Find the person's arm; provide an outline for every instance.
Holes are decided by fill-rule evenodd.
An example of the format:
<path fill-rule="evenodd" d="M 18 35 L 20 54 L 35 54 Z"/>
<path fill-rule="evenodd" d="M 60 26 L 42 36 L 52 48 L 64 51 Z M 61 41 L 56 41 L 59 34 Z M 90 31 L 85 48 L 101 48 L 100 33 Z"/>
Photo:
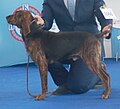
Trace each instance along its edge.
<path fill-rule="evenodd" d="M 95 0 L 94 9 L 94 13 L 98 20 L 101 26 L 101 31 L 105 31 L 107 29 L 111 29 L 112 25 L 112 19 L 105 19 L 100 9 L 101 7 L 105 7 L 106 5 L 104 1 L 102 0 Z M 111 34 L 106 34 L 108 35 L 107 39 L 109 39 L 111 36 Z"/>
<path fill-rule="evenodd" d="M 44 29 L 48 30 L 52 27 L 54 16 L 53 18 L 53 13 L 51 8 L 48 2 L 48 0 L 45 0 L 43 4 L 42 17 L 42 18 L 44 21 Z"/>

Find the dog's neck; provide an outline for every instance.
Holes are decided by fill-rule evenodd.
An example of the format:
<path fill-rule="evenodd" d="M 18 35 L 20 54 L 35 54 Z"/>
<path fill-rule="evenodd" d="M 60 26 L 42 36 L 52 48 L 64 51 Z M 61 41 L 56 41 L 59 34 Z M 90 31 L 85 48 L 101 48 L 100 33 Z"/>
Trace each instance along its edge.
<path fill-rule="evenodd" d="M 33 35 L 31 34 L 33 34 L 39 29 L 43 28 L 43 26 L 36 24 L 38 23 L 34 20 L 32 20 L 30 24 L 30 33 L 26 34 L 28 35 L 24 37 L 29 37 Z M 24 36 L 22 33 L 22 28 L 21 30 L 21 34 Z"/>
<path fill-rule="evenodd" d="M 30 35 L 29 36 L 35 33 L 38 29 L 42 29 L 44 27 L 42 25 L 38 25 L 36 21 L 34 20 L 33 20 L 30 25 L 30 33 L 26 36 Z"/>
<path fill-rule="evenodd" d="M 30 39 L 28 38 L 34 37 L 35 39 L 36 35 L 35 35 L 38 31 L 40 33 L 41 31 L 41 35 L 40 35 L 41 37 L 43 33 L 46 34 L 48 34 L 48 32 L 42 32 L 46 30 L 42 29 L 44 28 L 44 25 L 42 25 L 36 24 L 38 23 L 34 20 L 32 20 L 30 24 L 30 33 L 29 33 L 25 36 L 23 35 L 22 30 L 21 28 L 21 31 L 22 37 L 25 43 L 27 39 L 28 40 Z"/>
<path fill-rule="evenodd" d="M 41 26 L 37 24 L 35 20 L 33 20 L 30 24 L 30 31 L 32 32 L 39 28 Z"/>

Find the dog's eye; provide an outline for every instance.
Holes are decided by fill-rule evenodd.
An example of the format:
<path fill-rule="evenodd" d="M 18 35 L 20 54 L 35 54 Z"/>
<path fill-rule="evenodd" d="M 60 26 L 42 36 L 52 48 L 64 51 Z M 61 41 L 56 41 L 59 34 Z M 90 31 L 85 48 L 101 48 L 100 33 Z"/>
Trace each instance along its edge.
<path fill-rule="evenodd" d="M 18 12 L 17 14 L 16 12 L 16 16 L 14 17 L 19 18 L 23 15 L 22 14 Z"/>
<path fill-rule="evenodd" d="M 23 15 L 20 14 L 19 13 L 17 17 L 19 18 Z"/>

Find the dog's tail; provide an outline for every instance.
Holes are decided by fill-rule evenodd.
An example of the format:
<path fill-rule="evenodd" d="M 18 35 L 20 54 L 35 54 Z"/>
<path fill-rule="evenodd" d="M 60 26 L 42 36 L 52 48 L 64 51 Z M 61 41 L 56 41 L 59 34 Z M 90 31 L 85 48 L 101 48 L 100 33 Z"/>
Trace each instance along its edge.
<path fill-rule="evenodd" d="M 97 38 L 107 38 L 108 37 L 107 33 L 108 35 L 111 31 L 112 30 L 107 30 L 101 33 L 96 35 Z"/>

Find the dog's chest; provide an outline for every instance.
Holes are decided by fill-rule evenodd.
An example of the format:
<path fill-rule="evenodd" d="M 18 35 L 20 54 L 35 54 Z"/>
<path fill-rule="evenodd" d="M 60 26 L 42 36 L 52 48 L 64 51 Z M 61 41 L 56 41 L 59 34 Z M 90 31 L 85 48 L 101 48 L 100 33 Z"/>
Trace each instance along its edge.
<path fill-rule="evenodd" d="M 35 39 L 35 41 L 33 40 L 28 42 L 27 41 L 26 48 L 27 52 L 33 60 L 37 60 L 35 59 L 39 56 L 37 55 L 42 55 L 43 53 L 42 47 L 40 43 L 40 41 L 36 41 Z"/>

